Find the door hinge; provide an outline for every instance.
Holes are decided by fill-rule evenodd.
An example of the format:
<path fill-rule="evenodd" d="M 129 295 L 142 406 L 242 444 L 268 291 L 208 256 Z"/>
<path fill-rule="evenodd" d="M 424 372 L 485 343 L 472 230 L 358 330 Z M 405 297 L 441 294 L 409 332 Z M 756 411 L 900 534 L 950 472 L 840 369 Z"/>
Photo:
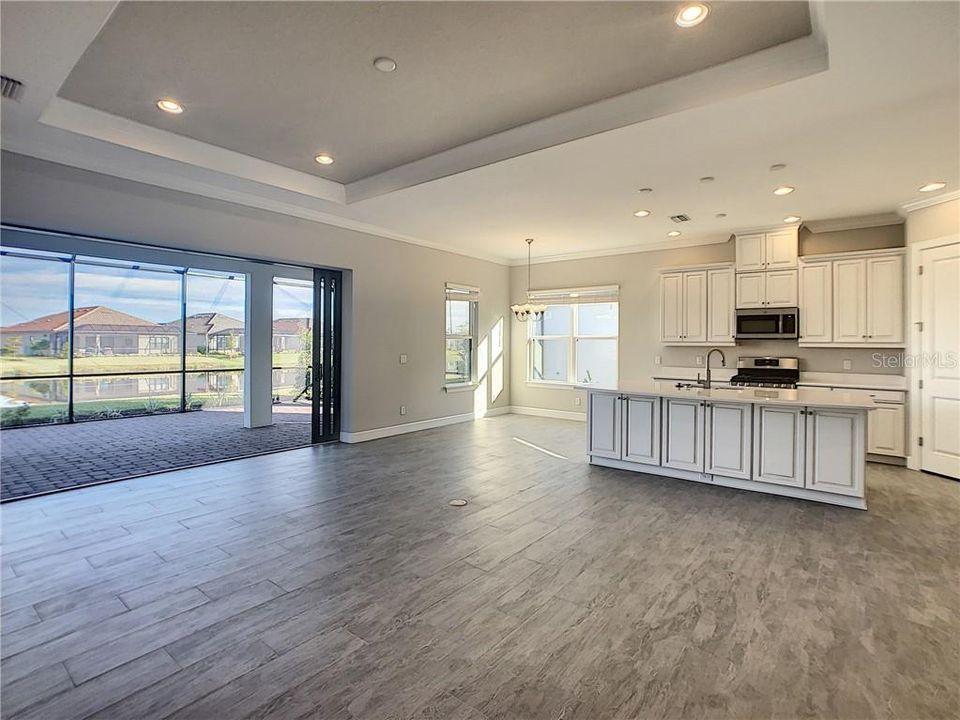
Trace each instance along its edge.
<path fill-rule="evenodd" d="M 918 268 L 918 275 L 923 275 L 923 265 L 919 265 Z"/>
<path fill-rule="evenodd" d="M 923 438 L 921 435 L 918 439 L 918 446 L 922 447 L 924 444 Z"/>

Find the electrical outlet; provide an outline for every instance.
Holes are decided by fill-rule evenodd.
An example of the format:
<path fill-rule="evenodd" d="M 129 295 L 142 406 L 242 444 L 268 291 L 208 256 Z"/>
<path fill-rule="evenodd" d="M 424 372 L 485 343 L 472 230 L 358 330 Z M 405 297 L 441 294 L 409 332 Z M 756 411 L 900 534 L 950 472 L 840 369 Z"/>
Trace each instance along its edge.
<path fill-rule="evenodd" d="M 701 355 L 697 355 L 696 358 L 696 362 L 697 366 L 702 366 L 703 364 L 704 357 Z"/>
<path fill-rule="evenodd" d="M 578 396 L 574 398 L 574 405 L 578 407 L 582 405 L 582 399 Z"/>
<path fill-rule="evenodd" d="M 400 408 L 400 414 L 401 416 L 406 415 L 406 407 L 405 405 L 401 405 Z"/>
<path fill-rule="evenodd" d="M 655 358 L 655 364 L 657 365 L 661 365 L 662 363 L 662 359 L 660 355 L 656 355 Z"/>
<path fill-rule="evenodd" d="M 400 354 L 399 357 L 399 365 L 403 365 L 407 364 L 408 360 L 408 358 L 407 354 Z"/>
<path fill-rule="evenodd" d="M 843 369 L 843 370 L 848 371 L 852 369 L 852 363 L 850 359 L 843 359 L 842 365 Z"/>

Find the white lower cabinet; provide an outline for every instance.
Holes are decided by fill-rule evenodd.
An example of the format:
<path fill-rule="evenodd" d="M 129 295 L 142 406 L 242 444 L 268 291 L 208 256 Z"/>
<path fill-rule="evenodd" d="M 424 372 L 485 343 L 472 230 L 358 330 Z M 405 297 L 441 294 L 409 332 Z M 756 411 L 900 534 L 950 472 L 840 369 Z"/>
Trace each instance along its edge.
<path fill-rule="evenodd" d="M 600 457 L 615 459 L 621 459 L 621 396 L 617 393 L 590 392 L 588 398 L 589 454 Z"/>
<path fill-rule="evenodd" d="M 783 406 L 766 406 L 760 405 L 755 408 L 753 442 L 754 461 L 752 479 L 759 482 L 765 482 L 798 487 L 804 487 L 805 435 L 805 410 L 799 407 Z"/>
<path fill-rule="evenodd" d="M 746 404 L 707 402 L 705 410 L 705 473 L 741 479 L 751 479 L 752 449 L 752 405 Z"/>
<path fill-rule="evenodd" d="M 623 421 L 622 460 L 659 466 L 661 455 L 660 418 L 662 400 L 658 397 L 642 396 L 626 396 L 623 401 L 622 414 Z"/>
<path fill-rule="evenodd" d="M 904 404 L 878 404 L 878 406 L 870 410 L 868 416 L 868 441 L 867 453 L 900 457 L 905 456 L 905 419 Z"/>
<path fill-rule="evenodd" d="M 863 412 L 832 409 L 812 409 L 807 411 L 806 476 L 806 487 L 811 490 L 855 496 L 863 496 L 865 449 L 863 443 Z"/>
<path fill-rule="evenodd" d="M 662 466 L 676 469 L 702 472 L 704 468 L 703 443 L 703 401 L 669 398 L 663 398 L 663 449 Z"/>

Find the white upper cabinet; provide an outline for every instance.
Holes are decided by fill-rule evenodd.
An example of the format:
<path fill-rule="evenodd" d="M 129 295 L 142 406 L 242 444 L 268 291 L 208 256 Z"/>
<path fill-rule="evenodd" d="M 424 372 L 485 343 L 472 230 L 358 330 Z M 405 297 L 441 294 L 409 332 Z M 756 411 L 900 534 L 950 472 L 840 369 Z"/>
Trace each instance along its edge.
<path fill-rule="evenodd" d="M 738 273 L 736 279 L 736 308 L 760 308 L 764 306 L 765 298 L 765 272 L 750 272 L 748 273 Z"/>
<path fill-rule="evenodd" d="M 867 291 L 867 342 L 872 343 L 886 343 L 899 344 L 904 342 L 904 314 L 903 289 L 904 259 L 902 255 L 867 258 L 866 263 Z"/>
<path fill-rule="evenodd" d="M 741 235 L 736 235 L 736 272 L 744 272 L 758 270 L 764 270 L 766 266 L 766 233 L 756 233 L 755 234 Z"/>
<path fill-rule="evenodd" d="M 798 264 L 798 232 L 797 228 L 793 228 L 765 234 L 765 269 L 771 270 L 796 268 Z"/>
<path fill-rule="evenodd" d="M 726 343 L 732 342 L 735 337 L 734 273 L 732 268 L 708 270 L 707 274 L 707 342 L 711 344 Z"/>
<path fill-rule="evenodd" d="M 830 258 L 812 257 L 800 264 L 800 345 L 818 345 L 891 347 L 902 345 L 905 339 L 904 322 L 904 255 L 901 249 L 890 251 L 867 251 L 834 256 Z"/>
<path fill-rule="evenodd" d="M 832 343 L 833 336 L 832 313 L 832 262 L 803 264 L 799 270 L 799 319 L 800 323 L 799 344 L 812 343 Z"/>
<path fill-rule="evenodd" d="M 707 276 L 705 271 L 696 271 L 683 273 L 683 310 L 684 326 L 683 339 L 688 342 L 706 342 L 707 332 L 706 326 L 707 318 Z"/>
<path fill-rule="evenodd" d="M 667 273 L 660 276 L 660 329 L 661 343 L 677 343 L 682 341 L 683 327 L 683 273 Z"/>
<path fill-rule="evenodd" d="M 734 268 L 728 264 L 663 272 L 660 276 L 660 341 L 666 344 L 734 344 Z"/>
<path fill-rule="evenodd" d="M 798 307 L 798 273 L 796 269 L 776 270 L 765 272 L 765 307 Z"/>

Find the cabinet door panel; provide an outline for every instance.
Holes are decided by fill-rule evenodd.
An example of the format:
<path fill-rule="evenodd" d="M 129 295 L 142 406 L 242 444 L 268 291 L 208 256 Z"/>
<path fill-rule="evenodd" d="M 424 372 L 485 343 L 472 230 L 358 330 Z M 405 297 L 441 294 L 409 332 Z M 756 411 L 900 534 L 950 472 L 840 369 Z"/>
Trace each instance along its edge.
<path fill-rule="evenodd" d="M 871 343 L 882 343 L 886 342 L 898 344 L 904 342 L 903 264 L 903 255 L 869 258 L 866 263 L 867 273 L 866 279 L 867 289 L 867 341 Z"/>
<path fill-rule="evenodd" d="M 833 341 L 832 318 L 832 263 L 826 262 L 801 266 L 799 273 L 799 316 L 800 324 L 799 343 L 829 343 Z"/>
<path fill-rule="evenodd" d="M 753 479 L 757 481 L 800 487 L 804 487 L 804 438 L 805 430 L 801 408 L 758 405 L 754 411 L 753 453 L 754 451 Z"/>
<path fill-rule="evenodd" d="M 789 268 L 796 268 L 798 264 L 798 240 L 796 231 L 792 229 L 782 231 L 767 233 L 765 251 L 766 268 L 770 270 Z"/>
<path fill-rule="evenodd" d="M 862 423 L 862 412 L 829 409 L 814 409 L 807 413 L 807 438 L 806 487 L 811 490 L 859 497 L 863 495 L 864 451 Z"/>
<path fill-rule="evenodd" d="M 705 421 L 706 425 L 705 434 L 706 445 L 705 452 L 705 472 L 722 476 L 745 479 L 751 479 L 752 445 L 752 406 L 748 404 L 734 404 L 710 402 L 706 407 Z"/>
<path fill-rule="evenodd" d="M 905 455 L 905 417 L 903 405 L 879 405 L 868 412 L 868 443 L 867 452 L 874 454 L 902 457 Z"/>
<path fill-rule="evenodd" d="M 682 341 L 683 327 L 683 273 L 668 273 L 660 276 L 660 328 L 661 342 L 668 343 L 676 343 Z"/>
<path fill-rule="evenodd" d="M 865 263 L 862 259 L 852 259 L 833 262 L 833 319 L 834 341 L 840 343 L 866 343 L 866 308 Z"/>
<path fill-rule="evenodd" d="M 621 402 L 618 394 L 590 392 L 589 397 L 589 454 L 612 459 L 620 459 L 621 435 Z"/>
<path fill-rule="evenodd" d="M 735 277 L 732 269 L 709 270 L 707 274 L 708 293 L 707 304 L 707 343 L 729 343 L 733 341 L 735 333 L 734 291 Z"/>
<path fill-rule="evenodd" d="M 764 269 L 766 265 L 766 245 L 765 234 L 761 233 L 736 236 L 736 268 L 738 272 Z"/>
<path fill-rule="evenodd" d="M 764 306 L 765 294 L 765 273 L 761 272 L 753 273 L 738 273 L 736 277 L 736 308 L 759 308 Z"/>
<path fill-rule="evenodd" d="M 681 399 L 664 399 L 663 422 L 663 447 L 662 466 L 693 471 L 703 471 L 703 439 L 702 435 L 703 421 L 701 402 Z"/>
<path fill-rule="evenodd" d="M 765 274 L 765 305 L 769 307 L 798 307 L 797 269 L 770 271 Z"/>
<path fill-rule="evenodd" d="M 683 310 L 684 326 L 682 338 L 686 342 L 706 342 L 707 332 L 706 328 L 707 314 L 707 275 L 705 271 L 683 272 Z"/>
<path fill-rule="evenodd" d="M 623 405 L 623 460 L 655 465 L 659 465 L 661 448 L 660 435 L 660 411 L 661 401 L 659 397 L 644 397 L 628 396 Z"/>

